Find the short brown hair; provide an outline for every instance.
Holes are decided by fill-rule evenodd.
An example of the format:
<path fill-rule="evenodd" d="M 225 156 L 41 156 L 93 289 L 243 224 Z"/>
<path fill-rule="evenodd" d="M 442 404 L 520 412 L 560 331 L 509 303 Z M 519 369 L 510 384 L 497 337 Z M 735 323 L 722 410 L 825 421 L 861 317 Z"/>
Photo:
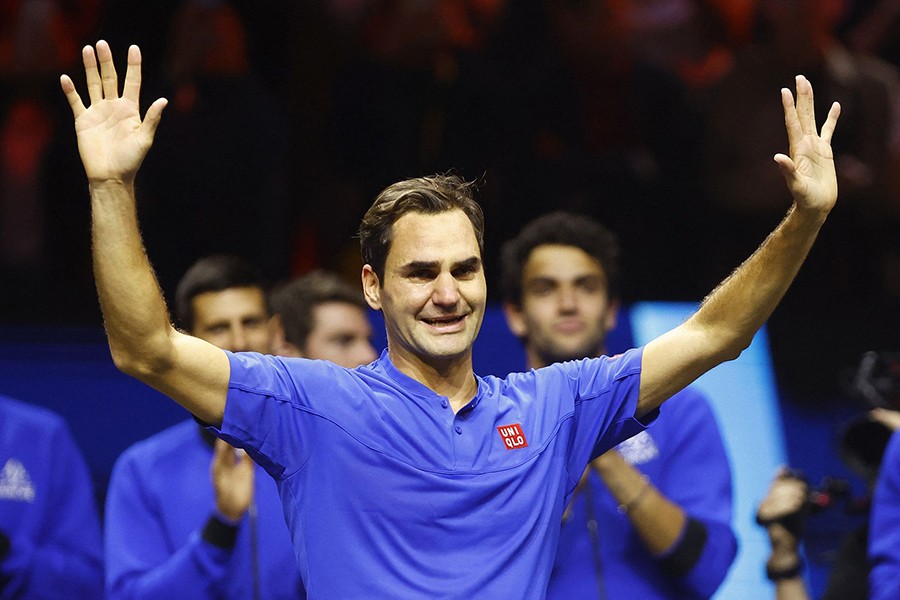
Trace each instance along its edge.
<path fill-rule="evenodd" d="M 198 295 L 209 292 L 219 292 L 233 288 L 258 288 L 265 296 L 267 289 L 267 282 L 261 271 L 247 260 L 239 256 L 219 254 L 202 258 L 193 264 L 184 274 L 177 287 L 175 297 L 175 319 L 178 326 L 189 332 L 193 330 L 195 317 L 193 307 L 193 299 Z M 269 313 L 268 302 L 265 309 Z"/>
<path fill-rule="evenodd" d="M 364 310 L 368 308 L 360 289 L 349 284 L 333 272 L 318 270 L 279 285 L 270 293 L 269 302 L 273 313 L 280 315 L 286 341 L 303 350 L 306 346 L 306 342 L 314 327 L 314 311 L 317 306 L 331 302 L 350 304 Z"/>
<path fill-rule="evenodd" d="M 402 216 L 411 212 L 437 214 L 460 209 L 471 221 L 478 243 L 479 251 L 483 256 L 484 244 L 484 216 L 481 208 L 474 198 L 475 183 L 466 181 L 457 175 L 433 175 L 433 176 L 409 179 L 395 183 L 383 190 L 363 217 L 359 230 L 360 245 L 363 262 L 371 266 L 379 280 L 383 283 L 386 258 L 391 245 L 393 224 Z"/>
<path fill-rule="evenodd" d="M 617 237 L 613 232 L 597 221 L 583 215 L 561 211 L 557 211 L 539 217 L 528 223 L 516 237 L 504 243 L 501 252 L 500 284 L 504 301 L 521 307 L 522 299 L 522 281 L 525 265 L 534 249 L 543 245 L 555 245 L 570 246 L 580 249 L 599 263 L 606 277 L 608 298 L 617 300 L 619 293 L 619 261 L 620 249 Z"/>

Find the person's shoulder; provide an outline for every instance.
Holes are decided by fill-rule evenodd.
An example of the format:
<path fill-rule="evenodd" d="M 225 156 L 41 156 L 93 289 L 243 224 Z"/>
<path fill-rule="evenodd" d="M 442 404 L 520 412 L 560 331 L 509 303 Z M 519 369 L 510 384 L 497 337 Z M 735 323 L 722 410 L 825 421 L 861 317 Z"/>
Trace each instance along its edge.
<path fill-rule="evenodd" d="M 200 427 L 192 418 L 180 422 L 146 438 L 134 443 L 123 452 L 117 461 L 119 463 L 154 463 L 172 456 L 176 457 L 183 453 L 190 447 L 202 442 Z"/>
<path fill-rule="evenodd" d="M 714 416 L 714 412 L 711 404 L 707 396 L 700 388 L 695 385 L 691 385 L 676 393 L 663 403 L 661 410 L 661 414 L 674 415 L 679 415 L 679 419 L 691 417 L 695 420 L 703 420 Z"/>
<path fill-rule="evenodd" d="M 900 430 L 897 430 L 892 433 L 885 450 L 884 458 L 884 462 L 888 462 L 894 465 L 895 467 L 900 466 Z"/>
<path fill-rule="evenodd" d="M 15 423 L 20 427 L 27 427 L 44 433 L 49 429 L 57 429 L 66 428 L 65 421 L 61 415 L 48 408 L 18 400 L 5 396 L 0 396 L 0 421 L 8 424 Z"/>

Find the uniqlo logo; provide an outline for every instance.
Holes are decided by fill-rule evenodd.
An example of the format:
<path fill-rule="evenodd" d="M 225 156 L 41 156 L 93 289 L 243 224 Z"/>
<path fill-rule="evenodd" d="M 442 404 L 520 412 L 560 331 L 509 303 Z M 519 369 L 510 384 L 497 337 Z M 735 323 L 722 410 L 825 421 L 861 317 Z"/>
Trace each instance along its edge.
<path fill-rule="evenodd" d="M 502 439 L 507 450 L 511 450 L 526 447 L 528 446 L 528 444 L 520 424 L 516 422 L 516 424 L 507 425 L 496 427 Z"/>

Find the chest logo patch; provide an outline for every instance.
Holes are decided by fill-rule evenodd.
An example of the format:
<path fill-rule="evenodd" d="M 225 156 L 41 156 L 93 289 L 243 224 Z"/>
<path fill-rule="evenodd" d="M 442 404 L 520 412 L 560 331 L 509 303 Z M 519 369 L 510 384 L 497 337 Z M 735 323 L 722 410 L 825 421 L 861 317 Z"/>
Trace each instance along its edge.
<path fill-rule="evenodd" d="M 512 450 L 527 447 L 528 445 L 520 423 L 516 423 L 514 424 L 507 425 L 496 427 L 499 433 L 507 450 Z"/>

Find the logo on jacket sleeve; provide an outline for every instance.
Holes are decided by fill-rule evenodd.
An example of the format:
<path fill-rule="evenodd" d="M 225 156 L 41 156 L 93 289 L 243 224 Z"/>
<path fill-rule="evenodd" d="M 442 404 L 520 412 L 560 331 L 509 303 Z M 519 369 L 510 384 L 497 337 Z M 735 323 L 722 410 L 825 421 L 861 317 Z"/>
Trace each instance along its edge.
<path fill-rule="evenodd" d="M 517 423 L 514 424 L 507 425 L 496 427 L 499 433 L 507 450 L 511 450 L 529 446 L 522 430 L 521 424 Z"/>
<path fill-rule="evenodd" d="M 23 464 L 14 458 L 10 458 L 0 471 L 0 499 L 33 502 L 35 495 L 35 490 L 28 473 Z"/>

